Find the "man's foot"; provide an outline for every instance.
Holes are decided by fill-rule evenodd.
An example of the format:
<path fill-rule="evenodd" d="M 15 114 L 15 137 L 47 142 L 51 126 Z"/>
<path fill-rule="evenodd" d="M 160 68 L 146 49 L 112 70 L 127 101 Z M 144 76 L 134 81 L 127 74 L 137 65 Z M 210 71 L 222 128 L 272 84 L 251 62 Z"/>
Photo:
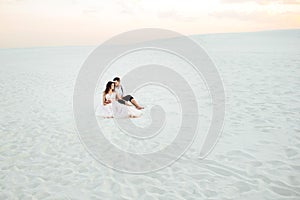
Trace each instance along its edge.
<path fill-rule="evenodd" d="M 144 109 L 144 107 L 138 106 L 135 107 L 139 110 Z"/>

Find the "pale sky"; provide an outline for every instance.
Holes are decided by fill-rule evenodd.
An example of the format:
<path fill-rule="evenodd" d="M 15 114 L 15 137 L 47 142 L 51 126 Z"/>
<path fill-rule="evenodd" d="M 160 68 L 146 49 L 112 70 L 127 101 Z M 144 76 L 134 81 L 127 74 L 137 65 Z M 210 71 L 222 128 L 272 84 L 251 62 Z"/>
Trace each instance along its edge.
<path fill-rule="evenodd" d="M 243 32 L 280 29 L 295 29 L 300 28 L 300 0 L 0 0 L 0 48 L 18 48 L 40 46 L 92 45 L 98 45 L 102 42 L 117 34 L 134 29 L 143 28 L 161 28 L 173 30 L 186 35 L 209 33 L 238 32 Z"/>

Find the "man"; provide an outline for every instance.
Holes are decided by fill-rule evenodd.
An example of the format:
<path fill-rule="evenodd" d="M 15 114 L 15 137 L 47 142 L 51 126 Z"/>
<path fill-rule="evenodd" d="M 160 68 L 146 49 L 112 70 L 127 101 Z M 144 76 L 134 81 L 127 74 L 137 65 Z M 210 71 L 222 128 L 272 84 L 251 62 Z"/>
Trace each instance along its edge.
<path fill-rule="evenodd" d="M 121 84 L 120 83 L 120 79 L 119 77 L 115 77 L 113 80 L 115 83 L 115 90 L 114 88 L 115 92 L 123 99 L 118 100 L 119 102 L 120 103 L 125 104 L 125 101 L 131 102 L 138 110 L 144 109 L 144 107 L 139 106 L 137 102 L 135 100 L 131 95 L 128 95 L 124 96 L 124 90 Z"/>

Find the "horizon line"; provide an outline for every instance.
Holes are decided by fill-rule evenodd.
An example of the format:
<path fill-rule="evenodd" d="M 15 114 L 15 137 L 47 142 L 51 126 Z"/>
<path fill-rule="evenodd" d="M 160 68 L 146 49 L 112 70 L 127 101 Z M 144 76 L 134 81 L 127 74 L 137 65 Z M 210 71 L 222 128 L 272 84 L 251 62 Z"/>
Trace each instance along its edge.
<path fill-rule="evenodd" d="M 300 26 L 299 28 L 277 29 L 268 29 L 264 30 L 246 31 L 228 32 L 219 32 L 203 33 L 187 35 L 185 36 L 191 37 L 195 36 L 208 35 L 227 34 L 237 34 L 256 33 L 267 32 L 286 31 L 293 31 L 300 30 Z M 94 47 L 102 44 L 104 41 L 98 44 L 97 44 L 75 45 L 77 44 L 71 45 L 73 44 L 67 45 L 59 45 L 41 46 L 33 46 L 15 47 L 11 47 L 7 48 L 3 47 L 0 47 L 0 50 L 17 49 L 29 49 L 44 48 L 48 48 L 67 47 Z M 115 35 L 111 35 L 113 36 L 117 35 L 116 33 Z"/>

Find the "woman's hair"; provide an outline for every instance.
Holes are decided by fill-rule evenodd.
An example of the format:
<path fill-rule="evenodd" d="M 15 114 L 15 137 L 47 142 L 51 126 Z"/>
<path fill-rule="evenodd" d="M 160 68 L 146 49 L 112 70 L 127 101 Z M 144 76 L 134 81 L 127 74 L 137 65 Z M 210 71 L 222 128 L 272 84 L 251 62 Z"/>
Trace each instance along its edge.
<path fill-rule="evenodd" d="M 109 81 L 106 85 L 106 89 L 104 90 L 104 94 L 107 94 L 111 88 L 111 85 L 115 83 L 111 81 Z"/>

